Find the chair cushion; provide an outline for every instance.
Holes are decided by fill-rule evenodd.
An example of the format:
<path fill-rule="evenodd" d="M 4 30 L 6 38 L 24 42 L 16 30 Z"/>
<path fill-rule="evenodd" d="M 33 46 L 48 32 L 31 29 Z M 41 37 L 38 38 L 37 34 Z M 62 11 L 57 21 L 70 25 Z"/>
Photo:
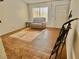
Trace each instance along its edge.
<path fill-rule="evenodd" d="M 32 23 L 30 24 L 31 28 L 46 28 L 46 18 L 42 17 L 37 17 L 39 18 L 34 18 Z"/>

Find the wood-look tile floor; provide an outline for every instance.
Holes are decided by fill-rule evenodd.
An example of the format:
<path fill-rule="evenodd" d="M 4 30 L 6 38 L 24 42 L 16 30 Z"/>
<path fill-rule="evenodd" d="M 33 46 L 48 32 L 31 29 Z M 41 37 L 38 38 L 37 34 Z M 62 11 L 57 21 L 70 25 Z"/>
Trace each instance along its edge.
<path fill-rule="evenodd" d="M 50 54 L 52 49 L 53 49 L 54 46 L 56 41 L 59 34 L 59 31 L 61 30 L 54 28 L 52 29 L 45 29 L 45 31 L 44 31 L 37 37 L 31 42 L 29 43 L 22 41 L 19 40 L 14 38 L 10 38 L 9 35 L 1 37 L 3 38 L 3 42 L 6 52 L 8 59 L 49 59 Z M 66 59 L 66 48 L 65 49 L 64 47 L 63 52 L 61 56 L 61 59 Z"/>

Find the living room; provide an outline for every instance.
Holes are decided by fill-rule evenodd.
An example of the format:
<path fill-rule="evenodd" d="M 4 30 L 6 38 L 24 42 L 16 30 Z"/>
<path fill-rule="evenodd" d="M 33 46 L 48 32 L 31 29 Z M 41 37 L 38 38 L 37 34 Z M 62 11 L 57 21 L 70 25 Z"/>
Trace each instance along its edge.
<path fill-rule="evenodd" d="M 58 1 L 53 0 L 55 1 L 51 0 L 38 0 L 40 1 L 36 0 L 2 0 L 4 1 L 0 1 L 0 22 L 1 20 L 0 27 L 0 36 L 2 36 L 6 34 L 18 31 L 26 28 L 27 26 L 27 24 L 25 23 L 32 22 L 35 17 L 42 17 L 42 16 L 46 19 L 46 23 L 44 24 L 46 24 L 45 28 L 54 28 L 55 31 L 55 29 L 58 30 L 56 37 L 57 39 L 57 36 L 59 32 L 59 31 L 62 26 L 68 19 L 69 10 L 70 10 L 69 8 L 71 7 L 72 11 L 75 13 L 73 13 L 74 17 L 73 18 L 77 17 L 78 19 L 78 10 L 76 10 L 75 6 L 78 6 L 77 5 L 78 3 L 76 2 L 79 2 L 79 1 L 75 1 L 74 3 L 71 4 L 75 4 L 73 5 L 71 5 L 75 7 L 72 7 L 70 6 L 71 1 L 69 0 L 58 0 L 60 1 L 56 0 Z M 67 49 L 70 51 L 70 48 Z M 40 26 L 36 26 L 34 27 L 38 27 Z M 72 0 L 72 3 L 73 1 L 75 0 Z M 55 32 L 54 30 L 53 34 Z M 67 58 L 69 58 L 68 55 Z M 68 53 L 69 54 L 72 52 Z M 26 57 L 25 59 L 27 59 Z M 78 26 L 77 27 L 78 29 Z"/>
<path fill-rule="evenodd" d="M 1 8 L 0 10 L 1 10 L 0 14 L 1 12 L 1 18 L 0 16 L 2 23 L 0 23 L 0 28 L 1 26 L 0 33 L 1 35 L 9 32 L 14 31 L 21 28 L 25 26 L 25 22 L 32 20 L 33 16 L 32 18 L 33 15 L 31 13 L 33 12 L 31 11 L 33 7 L 34 8 L 39 7 L 37 8 L 41 7 L 45 7 L 43 6 L 48 7 L 48 14 L 47 18 L 48 18 L 47 26 L 50 27 L 57 27 L 61 28 L 61 26 L 66 20 L 67 16 L 68 12 L 69 2 L 67 1 L 61 1 L 53 2 L 53 3 L 50 1 L 39 3 L 38 4 L 38 5 L 35 3 L 31 1 L 28 1 L 28 4 L 27 1 L 17 0 L 16 2 L 15 0 L 13 1 L 9 0 L 11 1 L 7 0 L 2 1 L 4 2 L 0 2 L 1 6 L 0 4 Z M 36 2 L 40 2 L 42 1 L 38 1 Z M 57 5 L 56 7 L 55 9 L 55 5 Z M 57 12 L 58 14 L 59 16 L 57 16 Z M 64 13 L 66 15 L 63 15 Z M 60 9 L 59 11 L 57 10 Z M 62 15 L 60 16 L 61 13 Z M 63 17 L 62 19 L 60 18 Z M 2 30 L 5 29 L 7 30 Z M 65 20 L 63 20 L 64 18 Z"/>

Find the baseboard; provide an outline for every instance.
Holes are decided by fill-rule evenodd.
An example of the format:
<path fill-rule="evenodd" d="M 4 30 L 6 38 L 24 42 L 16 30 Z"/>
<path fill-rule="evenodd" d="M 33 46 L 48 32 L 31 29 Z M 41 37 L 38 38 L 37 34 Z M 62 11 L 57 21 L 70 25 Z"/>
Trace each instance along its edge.
<path fill-rule="evenodd" d="M 15 30 L 5 34 L 1 35 L 0 37 L 6 36 L 17 32 L 26 28 L 27 27 L 22 27 L 22 28 Z"/>

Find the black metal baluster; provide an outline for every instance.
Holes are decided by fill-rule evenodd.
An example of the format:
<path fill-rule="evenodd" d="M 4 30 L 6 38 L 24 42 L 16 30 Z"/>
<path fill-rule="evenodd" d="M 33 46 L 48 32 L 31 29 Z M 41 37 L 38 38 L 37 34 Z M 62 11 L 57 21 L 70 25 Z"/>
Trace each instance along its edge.
<path fill-rule="evenodd" d="M 79 18 L 75 18 L 71 20 L 70 20 L 67 22 L 63 24 L 58 37 L 54 47 L 49 58 L 50 59 L 51 59 L 51 57 L 55 54 L 56 54 L 55 57 L 55 59 L 57 59 L 58 53 L 61 46 L 62 45 L 61 51 L 60 54 L 62 53 L 63 48 L 65 44 L 68 33 L 71 28 L 71 22 L 78 19 Z"/>

